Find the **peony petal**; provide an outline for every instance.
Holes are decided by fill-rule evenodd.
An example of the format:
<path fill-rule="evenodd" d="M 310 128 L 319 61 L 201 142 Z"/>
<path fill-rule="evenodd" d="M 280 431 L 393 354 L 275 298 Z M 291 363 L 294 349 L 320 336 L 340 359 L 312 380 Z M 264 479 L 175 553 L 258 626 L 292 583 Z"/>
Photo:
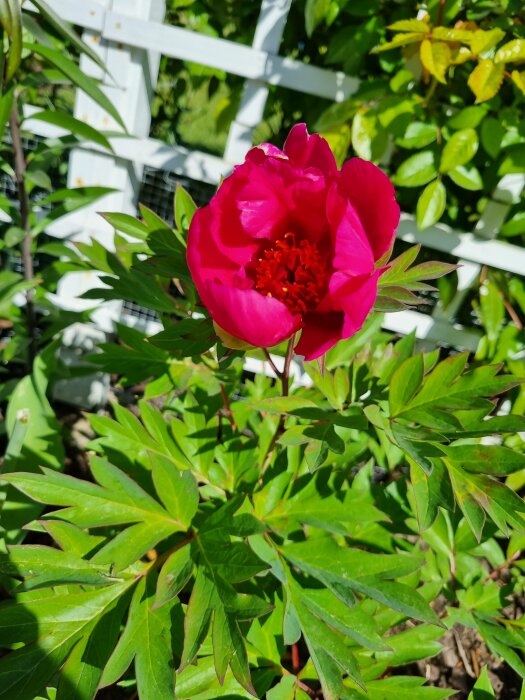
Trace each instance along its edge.
<path fill-rule="evenodd" d="M 260 163 L 267 157 L 274 157 L 288 160 L 288 158 L 283 151 L 272 144 L 268 143 L 261 143 L 247 152 L 245 159 L 256 163 Z"/>
<path fill-rule="evenodd" d="M 353 158 L 345 163 L 341 171 L 341 181 L 344 193 L 348 198 L 357 212 L 372 248 L 375 260 L 379 260 L 392 246 L 400 215 L 400 210 L 395 198 L 395 190 L 389 178 L 376 166 L 371 163 L 358 158 Z"/>
<path fill-rule="evenodd" d="M 334 248 L 332 264 L 335 270 L 340 271 L 350 276 L 370 274 L 374 268 L 374 255 L 358 215 L 351 203 L 345 200 L 338 187 L 334 184 L 329 191 L 327 199 L 327 217 L 330 223 L 334 244 Z"/>
<path fill-rule="evenodd" d="M 275 298 L 262 295 L 254 290 L 243 290 L 230 287 L 214 281 L 207 281 L 204 292 L 201 296 L 214 321 L 229 334 L 257 347 L 271 347 L 290 337 L 300 327 L 301 317 L 293 314 L 280 302 Z"/>
<path fill-rule="evenodd" d="M 326 313 L 309 313 L 305 319 L 304 326 L 300 339 L 295 349 L 296 354 L 303 355 L 306 361 L 310 361 L 322 355 L 326 352 L 341 339 L 344 321 L 344 314 L 341 312 L 334 311 Z"/>
<path fill-rule="evenodd" d="M 352 336 L 361 329 L 376 300 L 377 294 L 377 281 L 382 271 L 377 270 L 371 276 L 365 279 L 353 279 L 339 289 L 336 296 L 337 302 L 344 311 L 344 323 L 342 333 L 342 338 L 348 338 Z"/>
<path fill-rule="evenodd" d="M 187 261 L 190 272 L 199 292 L 205 280 L 211 278 L 216 278 L 225 282 L 232 281 L 238 267 L 230 256 L 223 254 L 216 244 L 218 238 L 217 229 L 219 221 L 211 204 L 200 209 L 196 210 L 189 228 L 187 246 Z"/>
<path fill-rule="evenodd" d="M 337 273 L 337 282 L 315 313 L 308 314 L 304 320 L 304 328 L 299 342 L 296 348 L 296 353 L 304 355 L 307 361 L 315 359 L 326 352 L 339 340 L 350 338 L 361 329 L 375 302 L 377 294 L 377 281 L 382 271 L 378 270 L 369 276 L 348 278 L 341 273 Z"/>
<path fill-rule="evenodd" d="M 283 149 L 293 165 L 298 168 L 308 168 L 313 167 L 319 170 L 327 176 L 335 175 L 337 168 L 336 162 L 332 152 L 326 140 L 318 134 L 309 135 L 306 125 L 304 123 L 296 125 L 291 129 L 284 145 Z"/>

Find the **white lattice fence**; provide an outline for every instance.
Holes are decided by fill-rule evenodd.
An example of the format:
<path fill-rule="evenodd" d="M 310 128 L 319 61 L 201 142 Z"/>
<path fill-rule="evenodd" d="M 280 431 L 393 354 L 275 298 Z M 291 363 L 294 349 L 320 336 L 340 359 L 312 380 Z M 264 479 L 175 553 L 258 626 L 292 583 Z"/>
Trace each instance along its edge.
<path fill-rule="evenodd" d="M 102 184 L 118 187 L 119 192 L 90 210 L 72 214 L 52 230 L 53 235 L 75 239 L 95 236 L 110 245 L 112 233 L 95 212 L 101 209 L 135 212 L 142 169 L 147 166 L 216 185 L 244 155 L 251 145 L 253 130 L 261 121 L 270 85 L 275 85 L 341 102 L 357 90 L 358 81 L 341 73 L 326 70 L 279 55 L 279 46 L 292 0 L 263 0 L 252 47 L 202 35 L 162 23 L 165 0 L 47 0 L 63 18 L 85 28 L 84 38 L 97 48 L 116 84 L 101 74 L 89 59 L 82 58 L 84 70 L 105 80 L 105 89 L 119 110 L 133 138 L 116 138 L 111 141 L 116 155 L 112 159 L 94 146 L 78 149 L 71 156 L 69 185 Z M 522 174 L 505 176 L 499 183 L 474 232 L 456 232 L 443 224 L 418 233 L 413 217 L 404 214 L 398 234 L 402 240 L 454 255 L 461 263 L 457 295 L 445 313 L 438 305 L 431 316 L 411 311 L 385 315 L 384 328 L 399 333 L 415 332 L 418 338 L 472 350 L 477 347 L 478 333 L 470 328 L 463 328 L 453 322 L 455 314 L 484 265 L 520 275 L 525 274 L 525 249 L 495 239 L 511 205 L 518 200 L 525 183 L 525 178 Z M 247 79 L 239 109 L 231 126 L 223 159 L 148 138 L 150 122 L 149 102 L 156 79 L 160 54 L 220 69 Z M 117 128 L 107 116 L 86 97 L 78 94 L 75 111 L 76 116 L 103 130 Z M 74 297 L 97 280 L 67 281 L 61 296 Z M 40 136 L 56 136 L 56 129 L 41 122 L 28 120 L 27 126 Z M 100 321 L 104 326 L 119 316 L 120 308 L 102 311 Z"/>

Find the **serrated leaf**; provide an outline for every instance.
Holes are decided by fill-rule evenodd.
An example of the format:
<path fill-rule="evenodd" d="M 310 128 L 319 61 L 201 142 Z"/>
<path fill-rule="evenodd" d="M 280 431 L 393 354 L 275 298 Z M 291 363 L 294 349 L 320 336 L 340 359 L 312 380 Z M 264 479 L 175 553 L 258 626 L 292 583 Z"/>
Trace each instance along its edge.
<path fill-rule="evenodd" d="M 423 67 L 440 82 L 446 84 L 446 72 L 451 63 L 451 55 L 450 48 L 447 43 L 438 41 L 431 41 L 428 39 L 424 39 L 421 44 L 420 49 L 420 57 Z"/>
<path fill-rule="evenodd" d="M 471 31 L 441 26 L 437 26 L 432 29 L 432 38 L 441 41 L 470 43 L 473 37 L 473 32 Z"/>
<path fill-rule="evenodd" d="M 476 104 L 489 100 L 497 94 L 501 86 L 504 75 L 504 63 L 495 64 L 491 59 L 482 59 L 469 76 L 468 85 L 476 97 Z"/>
<path fill-rule="evenodd" d="M 504 63 L 520 61 L 525 61 L 525 39 L 515 39 L 508 42 L 498 49 L 494 58 L 495 63 Z"/>
<path fill-rule="evenodd" d="M 416 214 L 418 229 L 423 230 L 437 223 L 446 209 L 446 190 L 441 180 L 437 179 L 428 184 L 423 191 L 420 196 L 417 203 Z"/>
<path fill-rule="evenodd" d="M 525 95 L 525 72 L 520 72 L 514 69 L 511 74 L 511 78 L 513 82 L 520 91 L 521 93 Z"/>
<path fill-rule="evenodd" d="M 387 29 L 394 31 L 407 32 L 427 32 L 429 29 L 429 25 L 427 21 L 416 19 L 411 19 L 407 20 L 399 20 L 391 24 L 387 25 Z"/>
<path fill-rule="evenodd" d="M 505 32 L 499 28 L 495 28 L 491 30 L 477 30 L 473 32 L 473 35 L 469 43 L 471 50 L 474 55 L 478 55 L 490 51 L 499 41 L 505 37 Z"/>
<path fill-rule="evenodd" d="M 466 164 L 473 158 L 477 151 L 478 147 L 478 139 L 477 132 L 471 128 L 467 128 L 455 132 L 446 143 L 441 156 L 440 168 L 440 172 L 446 173 L 453 169 Z"/>
<path fill-rule="evenodd" d="M 402 33 L 395 36 L 392 40 L 374 48 L 370 53 L 377 53 L 390 50 L 396 48 L 415 43 L 418 43 L 424 39 L 425 34 L 422 32 L 410 32 L 406 33 Z"/>

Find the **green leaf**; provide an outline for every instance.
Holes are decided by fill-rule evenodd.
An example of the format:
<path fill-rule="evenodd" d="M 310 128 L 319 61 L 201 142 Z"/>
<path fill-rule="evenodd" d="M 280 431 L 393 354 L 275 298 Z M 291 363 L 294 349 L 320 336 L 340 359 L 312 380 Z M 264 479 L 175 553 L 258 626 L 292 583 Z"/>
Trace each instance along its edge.
<path fill-rule="evenodd" d="M 377 161 L 380 159 L 387 145 L 388 141 L 387 135 L 375 115 L 369 110 L 362 109 L 357 111 L 352 122 L 352 131 L 351 136 L 353 149 L 358 156 L 366 160 Z"/>
<path fill-rule="evenodd" d="M 447 455 L 447 459 L 454 465 L 471 472 L 503 476 L 525 468 L 525 455 L 503 446 L 495 445 L 470 444 L 443 447 Z"/>
<path fill-rule="evenodd" d="M 0 4 L 0 18 L 5 29 L 9 37 L 10 44 L 4 71 L 5 82 L 8 83 L 14 77 L 20 66 L 22 58 L 22 39 L 23 35 L 21 7 L 19 0 L 3 0 Z"/>
<path fill-rule="evenodd" d="M 402 138 L 397 138 L 396 143 L 403 148 L 410 149 L 417 149 L 422 148 L 437 140 L 438 130 L 436 124 L 414 121 L 416 122 L 410 122 Z"/>
<path fill-rule="evenodd" d="M 63 594 L 50 594 L 50 590 L 20 594 L 16 601 L 4 603 L 0 620 L 0 642 L 3 646 L 21 642 L 26 644 L 0 659 L 0 699 L 5 700 L 27 700 L 37 695 L 59 670 L 77 643 L 83 643 L 92 632 L 93 628 L 126 592 L 133 583 L 132 579 L 126 582 L 82 592 L 77 588 L 69 589 Z M 113 628 L 118 629 L 118 622 Z"/>
<path fill-rule="evenodd" d="M 199 319 L 187 318 L 177 322 L 159 333 L 149 338 L 149 342 L 156 346 L 173 354 L 177 357 L 189 357 L 194 355 L 198 355 L 206 351 L 216 343 L 216 337 L 210 319 Z"/>
<path fill-rule="evenodd" d="M 103 109 L 127 132 L 126 126 L 115 107 L 93 79 L 86 75 L 63 51 L 38 44 L 24 43 L 25 48 L 40 55 L 60 71 L 79 88 L 83 91 L 90 97 Z"/>
<path fill-rule="evenodd" d="M 16 545 L 8 548 L 8 555 L 0 555 L 0 572 L 15 577 L 24 577 L 23 587 L 25 591 L 46 586 L 52 586 L 66 584 L 106 585 L 111 581 L 109 567 L 93 564 L 70 552 L 64 552 L 51 547 L 40 545 Z"/>
<path fill-rule="evenodd" d="M 472 191 L 478 191 L 483 189 L 483 179 L 478 169 L 472 165 L 466 166 L 459 166 L 447 172 L 448 177 L 457 185 L 465 189 Z"/>
<path fill-rule="evenodd" d="M 189 194 L 180 184 L 176 189 L 175 194 L 175 221 L 178 230 L 186 236 L 192 219 L 197 207 L 197 206 Z"/>
<path fill-rule="evenodd" d="M 4 87 L 0 93 L 0 139 L 3 139 L 5 130 L 12 108 L 15 87 L 12 83 L 8 88 Z"/>
<path fill-rule="evenodd" d="M 435 158 L 435 154 L 431 151 L 422 151 L 411 156 L 401 164 L 393 177 L 395 184 L 402 187 L 417 187 L 426 184 L 437 176 L 437 167 Z"/>
<path fill-rule="evenodd" d="M 520 143 L 511 146 L 505 150 L 503 159 L 498 169 L 498 175 L 502 175 L 525 172 L 525 143 Z"/>
<path fill-rule="evenodd" d="M 139 624 L 141 642 L 135 645 L 135 670 L 138 691 L 141 698 L 160 700 L 172 700 L 175 696 L 175 672 L 171 637 L 172 633 L 171 605 L 166 605 L 158 609 L 153 609 L 154 577 L 147 577 L 147 596 L 140 603 L 140 610 L 139 614 L 142 620 Z"/>
<path fill-rule="evenodd" d="M 186 610 L 184 644 L 180 666 L 180 671 L 193 662 L 207 634 L 211 622 L 213 607 L 216 602 L 216 592 L 211 579 L 203 567 L 199 567 L 197 573 L 188 605 Z"/>
<path fill-rule="evenodd" d="M 190 547 L 186 545 L 172 553 L 165 562 L 160 571 L 157 586 L 154 607 L 159 607 L 177 596 L 180 591 L 188 581 L 193 571 L 193 561 L 191 557 L 191 551 Z"/>
<path fill-rule="evenodd" d="M 306 573 L 317 578 L 326 585 L 327 580 L 331 580 L 332 586 L 348 587 L 372 598 L 406 615 L 435 624 L 439 620 L 417 592 L 402 584 L 384 580 L 405 575 L 419 567 L 422 562 L 414 558 L 397 555 L 376 555 L 366 552 L 338 547 L 332 540 L 324 539 L 321 547 L 319 542 L 314 540 L 303 543 L 288 545 L 281 552 L 291 563 L 300 568 Z"/>
<path fill-rule="evenodd" d="M 37 7 L 41 16 L 60 34 L 76 48 L 81 53 L 86 55 L 99 66 L 102 70 L 106 72 L 106 67 L 104 63 L 96 52 L 80 38 L 78 34 L 72 29 L 70 25 L 66 22 L 43 0 L 34 0 L 33 4 Z"/>
<path fill-rule="evenodd" d="M 158 609 L 153 608 L 155 576 L 142 577 L 135 590 L 130 607 L 126 626 L 102 676 L 100 687 L 112 685 L 122 676 L 134 659 L 138 691 L 143 699 L 173 700 L 175 691 L 175 675 L 173 665 L 172 634 L 183 633 L 181 629 L 177 630 L 174 624 L 174 613 L 178 607 L 177 600 L 171 605 L 166 605 Z"/>
<path fill-rule="evenodd" d="M 417 354 L 404 361 L 397 369 L 392 377 L 390 384 L 389 397 L 389 403 L 391 415 L 396 416 L 414 396 L 422 384 L 424 368 L 423 357 L 421 354 Z"/>
<path fill-rule="evenodd" d="M 487 666 L 484 666 L 467 700 L 489 700 L 496 697 L 489 678 L 488 673 Z"/>
<path fill-rule="evenodd" d="M 334 697 L 331 693 L 333 685 L 337 683 L 334 676 L 332 663 L 326 664 L 327 658 L 334 662 L 359 685 L 364 689 L 357 661 L 339 635 L 329 627 L 321 622 L 307 607 L 299 604 L 295 606 L 304 637 L 319 675 L 322 683 L 326 687 L 325 698 L 339 698 L 340 694 Z M 340 673 L 338 681 L 341 685 Z"/>
<path fill-rule="evenodd" d="M 68 700 L 72 697 L 89 699 L 94 698 L 97 692 L 103 669 L 112 653 L 118 638 L 120 626 L 128 601 L 128 596 L 122 596 L 118 603 L 110 609 L 98 619 L 89 631 L 75 646 L 64 665 L 60 670 L 57 688 L 56 700 Z"/>
<path fill-rule="evenodd" d="M 135 238 L 142 240 L 147 240 L 149 231 L 148 227 L 143 224 L 135 217 L 128 214 L 104 212 L 100 214 L 107 222 L 117 230 Z"/>
<path fill-rule="evenodd" d="M 448 142 L 446 143 L 441 156 L 440 168 L 440 172 L 446 173 L 462 165 L 464 165 L 472 159 L 476 153 L 478 148 L 478 138 L 477 133 L 472 127 L 454 132 Z"/>
<path fill-rule="evenodd" d="M 307 35 L 311 37 L 317 26 L 324 20 L 325 20 L 330 10 L 330 0 L 307 0 L 305 10 L 305 26 Z"/>
<path fill-rule="evenodd" d="M 318 617 L 331 627 L 352 639 L 359 644 L 375 651 L 386 651 L 390 649 L 389 645 L 380 636 L 375 622 L 365 611 L 362 607 L 357 605 L 351 608 L 346 605 L 336 595 L 326 588 L 313 589 L 301 587 L 301 604 L 306 606 Z"/>
<path fill-rule="evenodd" d="M 462 109 L 448 119 L 447 126 L 453 129 L 457 129 L 474 128 L 478 127 L 487 114 L 486 108 L 473 105 L 474 106 L 469 106 Z"/>
<path fill-rule="evenodd" d="M 437 179 L 427 185 L 418 199 L 416 213 L 417 224 L 419 229 L 423 230 L 435 224 L 441 217 L 445 210 L 446 204 L 446 190 L 441 180 Z"/>
<path fill-rule="evenodd" d="M 52 513 L 53 517 L 59 517 L 82 527 L 96 527 L 147 521 L 150 525 L 169 526 L 174 531 L 186 529 L 177 522 L 152 498 L 122 471 L 106 462 L 93 458 L 91 464 L 95 477 L 102 485 L 93 484 L 87 481 L 58 473 L 46 468 L 42 469 L 43 474 L 17 473 L 3 475 L 2 479 L 12 484 L 18 489 L 35 500 L 42 503 L 68 507 Z"/>
<path fill-rule="evenodd" d="M 112 147 L 107 138 L 99 131 L 88 124 L 75 118 L 70 114 L 48 110 L 31 114 L 30 119 L 34 119 L 55 125 L 66 130 L 84 140 L 93 142 L 112 152 Z"/>
<path fill-rule="evenodd" d="M 525 39 L 515 39 L 506 43 L 498 49 L 495 55 L 494 60 L 496 64 L 501 63 L 505 63 L 519 61 L 525 61 Z"/>
<path fill-rule="evenodd" d="M 151 456 L 152 473 L 154 485 L 161 501 L 166 509 L 175 520 L 183 525 L 185 529 L 189 529 L 193 518 L 197 511 L 199 500 L 199 494 L 196 479 L 190 470 L 180 471 L 173 465 L 173 461 L 160 455 Z"/>
<path fill-rule="evenodd" d="M 479 62 L 470 75 L 468 81 L 468 85 L 476 97 L 476 104 L 490 99 L 498 93 L 504 77 L 504 63 L 495 64 L 491 59 L 484 59 Z"/>

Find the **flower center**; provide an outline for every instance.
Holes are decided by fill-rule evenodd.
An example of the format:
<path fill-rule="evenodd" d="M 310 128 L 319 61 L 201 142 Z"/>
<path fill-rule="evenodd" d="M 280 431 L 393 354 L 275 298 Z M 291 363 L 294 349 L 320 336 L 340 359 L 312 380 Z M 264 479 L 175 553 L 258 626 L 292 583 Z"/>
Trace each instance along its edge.
<path fill-rule="evenodd" d="M 261 293 L 275 298 L 284 303 L 292 313 L 303 314 L 312 309 L 318 304 L 325 290 L 328 278 L 327 266 L 316 245 L 304 239 L 296 242 L 295 234 L 289 232 L 264 251 L 255 264 L 255 289 Z"/>

